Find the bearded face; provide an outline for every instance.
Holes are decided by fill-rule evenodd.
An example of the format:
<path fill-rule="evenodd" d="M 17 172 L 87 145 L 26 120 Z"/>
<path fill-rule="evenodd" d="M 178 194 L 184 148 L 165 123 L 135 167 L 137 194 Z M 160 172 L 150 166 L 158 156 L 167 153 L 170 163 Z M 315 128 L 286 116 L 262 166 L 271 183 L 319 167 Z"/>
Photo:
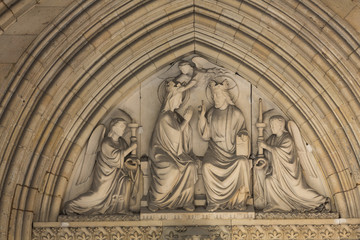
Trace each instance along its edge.
<path fill-rule="evenodd" d="M 225 94 L 221 91 L 215 91 L 213 95 L 214 96 L 215 108 L 220 108 L 226 104 L 226 98 Z"/>

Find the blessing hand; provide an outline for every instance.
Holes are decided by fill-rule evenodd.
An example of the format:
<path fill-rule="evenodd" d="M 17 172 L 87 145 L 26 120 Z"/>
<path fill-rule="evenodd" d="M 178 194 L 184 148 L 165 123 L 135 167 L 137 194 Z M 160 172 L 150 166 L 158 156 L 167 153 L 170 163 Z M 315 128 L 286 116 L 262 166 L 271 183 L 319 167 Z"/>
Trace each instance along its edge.
<path fill-rule="evenodd" d="M 184 116 L 183 116 L 185 120 L 185 121 L 189 122 L 191 120 L 193 113 L 193 109 L 190 107 L 188 107 L 185 112 Z"/>

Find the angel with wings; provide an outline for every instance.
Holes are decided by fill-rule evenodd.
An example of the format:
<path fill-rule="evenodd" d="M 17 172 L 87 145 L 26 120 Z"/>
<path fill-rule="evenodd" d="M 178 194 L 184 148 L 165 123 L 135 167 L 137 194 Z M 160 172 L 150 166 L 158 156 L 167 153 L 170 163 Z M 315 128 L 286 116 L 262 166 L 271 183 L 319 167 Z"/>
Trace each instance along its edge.
<path fill-rule="evenodd" d="M 321 194 L 316 190 L 308 185 L 305 178 L 304 173 L 313 177 L 316 177 L 315 167 L 306 154 L 306 150 L 299 129 L 293 121 L 289 121 L 287 125 L 288 131 L 285 128 L 286 123 L 285 118 L 279 115 L 271 116 L 269 121 L 271 130 L 273 134 L 266 141 L 258 141 L 258 147 L 264 149 L 265 161 L 256 164 L 256 176 L 254 190 L 257 194 L 255 197 L 255 207 L 261 209 L 265 212 L 283 212 L 298 211 L 302 212 L 309 211 L 318 211 L 329 210 L 330 206 L 327 198 Z"/>
<path fill-rule="evenodd" d="M 132 143 L 129 147 L 123 136 L 127 126 L 127 122 L 122 118 L 111 119 L 109 130 L 103 125 L 98 125 L 92 133 L 84 151 L 83 161 L 80 167 L 80 173 L 75 181 L 75 185 L 80 185 L 92 178 L 90 188 L 86 192 L 65 203 L 63 210 L 64 214 L 79 214 L 83 215 L 98 214 L 114 214 L 119 213 L 124 214 L 139 211 L 142 194 L 142 174 L 138 162 L 128 158 L 128 156 L 133 150 L 137 148 L 137 143 Z"/>

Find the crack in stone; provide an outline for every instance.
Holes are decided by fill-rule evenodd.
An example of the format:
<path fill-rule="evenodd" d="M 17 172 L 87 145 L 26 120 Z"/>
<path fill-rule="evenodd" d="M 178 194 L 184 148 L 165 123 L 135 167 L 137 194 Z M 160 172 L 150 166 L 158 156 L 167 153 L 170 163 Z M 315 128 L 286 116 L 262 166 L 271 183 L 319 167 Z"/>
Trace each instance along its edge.
<path fill-rule="evenodd" d="M 34 213 L 34 211 L 27 210 L 16 208 L 12 208 L 12 210 L 20 211 L 25 212 Z"/>

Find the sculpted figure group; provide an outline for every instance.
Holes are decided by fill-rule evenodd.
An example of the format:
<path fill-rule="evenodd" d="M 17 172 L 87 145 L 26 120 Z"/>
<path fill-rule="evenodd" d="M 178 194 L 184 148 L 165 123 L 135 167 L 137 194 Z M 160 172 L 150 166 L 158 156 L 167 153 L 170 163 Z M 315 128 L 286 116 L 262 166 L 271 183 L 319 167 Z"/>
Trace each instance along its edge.
<path fill-rule="evenodd" d="M 201 165 L 207 200 L 207 211 L 213 211 L 220 209 L 246 209 L 246 204 L 250 194 L 250 169 L 248 156 L 236 155 L 236 136 L 248 139 L 248 135 L 243 114 L 234 104 L 228 91 L 228 86 L 225 78 L 218 81 L 210 81 L 210 89 L 215 105 L 207 112 L 203 103 L 198 124 L 198 129 L 203 140 L 208 141 L 209 145 Z M 183 76 L 167 82 L 167 96 L 155 127 L 150 145 L 150 163 L 151 181 L 148 197 L 148 206 L 151 211 L 156 211 L 160 209 L 169 209 L 182 208 L 188 211 L 195 211 L 194 203 L 195 185 L 197 178 L 198 159 L 192 152 L 192 133 L 189 125 L 192 115 L 192 110 L 187 109 L 182 117 L 176 111 L 182 102 L 184 92 L 196 85 L 196 74 L 187 82 L 180 83 L 177 79 L 183 78 Z M 181 62 L 180 67 L 184 76 L 191 67 L 190 63 Z"/>
<path fill-rule="evenodd" d="M 178 64 L 181 74 L 175 78 L 165 79 L 165 97 L 152 134 L 149 151 L 150 182 L 147 201 L 149 210 L 155 212 L 162 209 L 183 209 L 187 211 L 195 211 L 195 185 L 198 179 L 198 168 L 201 168 L 206 197 L 206 210 L 213 211 L 226 209 L 245 210 L 252 193 L 251 179 L 250 140 L 243 113 L 235 104 L 231 95 L 228 78 L 219 70 L 208 69 L 209 75 L 207 86 L 210 91 L 213 104 L 207 111 L 204 101 L 199 108 L 197 123 L 197 130 L 202 140 L 209 144 L 203 157 L 197 157 L 193 152 L 193 134 L 190 122 L 193 116 L 193 110 L 189 106 L 182 115 L 176 111 L 183 104 L 184 98 L 198 83 L 197 74 L 205 70 L 195 69 L 190 62 L 183 61 Z M 86 155 L 93 157 L 92 184 L 88 191 L 65 203 L 63 210 L 65 214 L 100 214 L 138 212 L 140 208 L 140 200 L 142 196 L 142 173 L 140 169 L 140 162 L 131 152 L 136 151 L 137 143 L 133 140 L 129 146 L 122 137 L 128 123 L 123 119 L 113 119 L 108 126 L 97 127 L 90 138 L 88 145 L 98 145 Z M 275 116 L 270 119 L 270 126 L 273 134 L 265 141 L 259 139 L 258 146 L 266 155 L 256 162 L 254 174 L 254 206 L 265 211 L 320 211 L 328 207 L 328 199 L 309 186 L 302 173 L 315 174 L 309 167 L 309 160 L 302 160 L 301 136 L 294 122 L 289 122 L 287 131 L 285 118 L 279 116 Z M 84 177 L 79 177 L 78 182 L 82 183 Z"/>

